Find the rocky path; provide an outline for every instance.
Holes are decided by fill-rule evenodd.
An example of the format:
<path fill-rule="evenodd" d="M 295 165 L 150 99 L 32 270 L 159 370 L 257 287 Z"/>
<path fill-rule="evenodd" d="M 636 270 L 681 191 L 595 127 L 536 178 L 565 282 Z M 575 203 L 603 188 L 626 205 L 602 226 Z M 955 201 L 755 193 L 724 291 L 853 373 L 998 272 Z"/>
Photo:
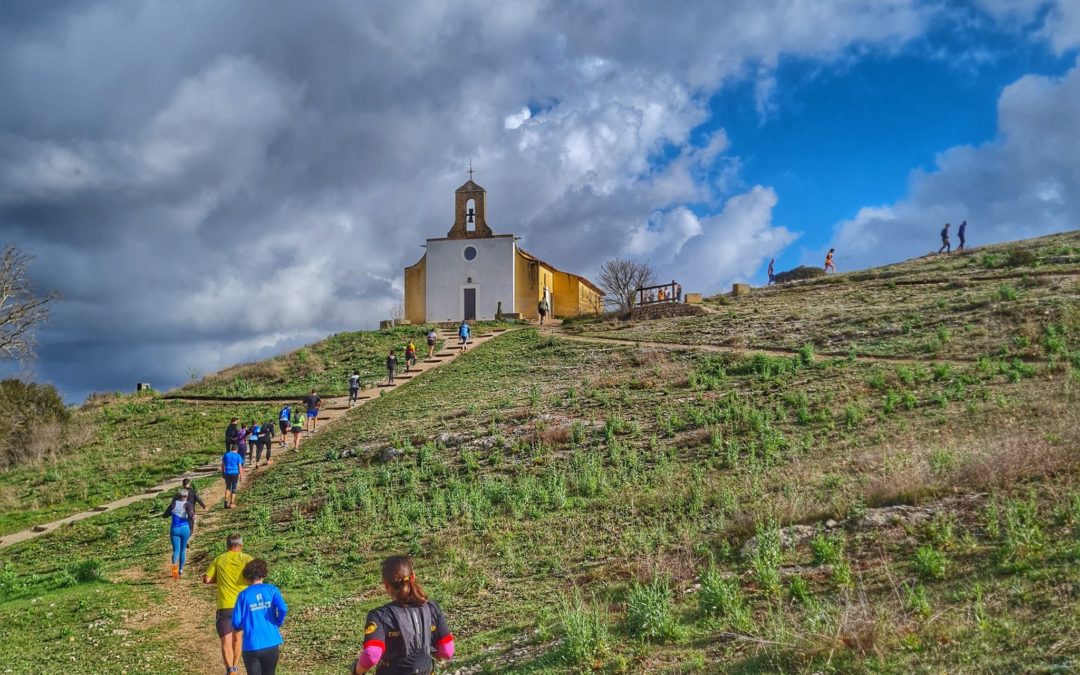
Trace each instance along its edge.
<path fill-rule="evenodd" d="M 220 465 L 216 462 L 211 462 L 194 468 L 138 493 L 79 512 L 58 520 L 39 524 L 31 528 L 5 535 L 0 541 L 1 549 L 45 535 L 63 526 L 81 521 L 102 513 L 115 510 L 143 500 L 151 499 L 164 492 L 177 489 L 185 478 L 197 479 L 217 475 Z M 403 359 L 400 364 L 393 386 L 384 382 L 361 391 L 357 406 L 362 405 L 384 393 L 404 385 L 425 372 L 452 361 L 462 353 L 457 344 L 456 330 L 442 330 L 439 337 L 444 341 L 443 349 L 436 353 L 433 359 L 420 358 L 411 372 L 405 372 Z M 318 427 L 320 431 L 345 416 L 349 409 L 347 396 L 324 399 L 324 406 L 318 419 Z M 217 484 L 201 495 L 207 504 L 213 504 L 223 498 L 223 484 Z M 470 342 L 470 348 L 478 346 L 502 333 L 505 329 L 475 335 Z M 293 450 L 291 437 L 286 448 L 274 447 L 274 457 Z M 214 399 L 214 403 L 251 403 L 249 399 Z M 265 468 L 254 471 L 245 471 L 245 482 L 249 481 Z M 191 404 L 196 405 L 205 399 L 191 399 Z M 301 435 L 301 444 L 308 437 L 307 433 Z M 295 399 L 272 399 L 277 402 Z M 421 351 L 420 356 L 426 356 L 426 352 Z"/>

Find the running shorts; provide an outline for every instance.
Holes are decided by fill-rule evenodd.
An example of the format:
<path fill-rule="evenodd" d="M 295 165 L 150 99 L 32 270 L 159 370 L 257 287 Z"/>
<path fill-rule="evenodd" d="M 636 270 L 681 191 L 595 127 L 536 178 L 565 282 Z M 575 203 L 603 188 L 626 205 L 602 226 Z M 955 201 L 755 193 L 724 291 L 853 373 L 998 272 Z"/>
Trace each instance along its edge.
<path fill-rule="evenodd" d="M 228 491 L 235 492 L 237 489 L 239 478 L 239 474 L 225 474 L 223 475 L 226 485 L 226 490 Z"/>
<path fill-rule="evenodd" d="M 307 409 L 306 414 L 309 419 L 312 418 L 317 418 L 318 414 L 318 409 Z"/>
<path fill-rule="evenodd" d="M 216 621 L 215 619 L 217 633 L 219 637 L 224 637 L 233 633 L 234 631 L 232 620 L 234 610 L 231 608 L 227 609 L 218 609 L 216 612 Z"/>
<path fill-rule="evenodd" d="M 281 433 L 285 433 L 288 429 L 290 423 L 285 420 L 279 420 L 279 429 Z"/>

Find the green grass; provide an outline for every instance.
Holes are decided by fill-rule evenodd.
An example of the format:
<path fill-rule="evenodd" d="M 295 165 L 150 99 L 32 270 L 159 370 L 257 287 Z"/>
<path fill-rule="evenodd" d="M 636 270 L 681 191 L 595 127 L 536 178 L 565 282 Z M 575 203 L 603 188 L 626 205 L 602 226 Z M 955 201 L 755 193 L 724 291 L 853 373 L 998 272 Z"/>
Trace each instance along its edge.
<path fill-rule="evenodd" d="M 416 555 L 418 577 L 447 613 L 458 642 L 457 666 L 502 673 L 657 672 L 970 672 L 1067 671 L 1080 665 L 1080 643 L 1062 638 L 1080 631 L 1080 501 L 1074 449 L 1080 445 L 1080 403 L 1071 367 L 1076 338 L 1061 295 L 1047 305 L 1039 289 L 1010 278 L 1018 297 L 1000 302 L 1011 330 L 996 337 L 1032 333 L 1029 343 L 959 361 L 949 356 L 974 334 L 959 321 L 941 321 L 956 306 L 952 297 L 941 310 L 925 287 L 925 313 L 911 316 L 912 350 L 933 338 L 940 346 L 933 363 L 866 363 L 792 337 L 793 353 L 739 355 L 573 341 L 521 329 L 498 338 L 353 411 L 262 475 L 241 496 L 241 508 L 222 515 L 192 546 L 194 570 L 205 565 L 227 531 L 244 532 L 249 552 L 264 557 L 290 605 L 284 671 L 334 673 L 346 668 L 362 642 L 359 617 L 384 601 L 377 563 L 391 552 Z M 0 657 L 17 670 L 26 666 L 41 606 L 57 603 L 48 634 L 54 641 L 103 620 L 106 627 L 90 663 L 95 672 L 135 671 L 139 658 L 165 672 L 179 655 L 164 626 L 140 631 L 125 627 L 123 615 L 160 602 L 156 589 L 128 581 L 130 569 L 161 568 L 167 548 L 163 522 L 146 516 L 161 503 L 148 504 L 81 523 L 5 552 L 0 569 Z M 1009 273 L 1004 252 L 987 269 L 976 255 L 929 261 L 914 274 Z M 863 528 L 862 519 L 894 504 L 930 508 L 931 517 Z M 76 592 L 99 590 L 110 602 L 72 606 Z M 858 314 L 833 322 L 835 330 L 865 331 Z M 842 280 L 820 285 L 823 292 L 849 297 L 853 287 Z M 212 638 L 211 617 L 192 617 L 193 629 Z M 1062 266 L 1050 253 L 1038 253 L 1038 271 Z M 809 536 L 793 544 L 787 527 L 809 524 Z M 1052 314 L 1027 327 L 1036 300 Z M 65 645 L 45 671 L 71 656 Z M 685 319 L 679 335 L 690 335 L 697 319 Z M 961 290 L 989 297 L 973 280 Z M 379 459 L 389 446 L 401 453 L 391 462 Z"/>

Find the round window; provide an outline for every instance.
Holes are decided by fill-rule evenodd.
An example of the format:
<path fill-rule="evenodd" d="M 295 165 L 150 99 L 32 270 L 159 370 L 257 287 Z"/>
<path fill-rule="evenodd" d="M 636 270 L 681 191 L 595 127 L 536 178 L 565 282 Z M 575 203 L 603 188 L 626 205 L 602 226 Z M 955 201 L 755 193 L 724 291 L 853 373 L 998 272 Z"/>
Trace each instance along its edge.
<path fill-rule="evenodd" d="M 470 261 L 474 260 L 477 254 L 477 250 L 471 246 L 467 246 L 463 251 L 463 255 L 465 260 Z"/>

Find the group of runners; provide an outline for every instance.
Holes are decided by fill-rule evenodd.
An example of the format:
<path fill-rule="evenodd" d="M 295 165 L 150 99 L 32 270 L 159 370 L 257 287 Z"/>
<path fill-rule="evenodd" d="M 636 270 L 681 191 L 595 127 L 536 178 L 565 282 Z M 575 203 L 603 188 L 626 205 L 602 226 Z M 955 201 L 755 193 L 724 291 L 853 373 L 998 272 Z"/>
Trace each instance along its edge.
<path fill-rule="evenodd" d="M 268 564 L 243 552 L 243 537 L 232 533 L 226 540 L 227 551 L 216 557 L 203 576 L 204 583 L 217 585 L 216 623 L 226 675 L 237 673 L 240 660 L 250 675 L 272 675 L 276 671 L 283 639 L 280 631 L 289 610 L 279 588 L 267 582 Z M 379 673 L 427 674 L 433 672 L 435 661 L 452 658 L 455 644 L 444 615 L 436 603 L 428 599 L 417 579 L 409 556 L 391 556 L 382 563 L 383 588 L 392 601 L 368 613 L 364 630 L 363 647 L 355 659 L 351 673 L 361 674 L 377 668 Z M 295 449 L 302 434 L 315 434 L 322 400 L 314 388 L 297 407 L 285 404 L 278 413 L 277 432 L 273 421 L 244 423 L 234 416 L 225 430 L 225 451 L 221 460 L 221 472 L 225 482 L 224 508 L 235 508 L 237 492 L 246 467 L 257 469 L 265 452 L 265 465 L 270 465 L 275 435 L 281 448 L 291 432 Z M 195 505 L 207 508 L 190 479 L 185 479 L 162 516 L 169 519 L 172 548 L 172 578 L 181 580 L 196 520 Z M 361 385 L 360 373 L 356 369 L 348 378 L 350 406 L 356 403 Z M 406 372 L 417 363 L 417 348 L 411 339 L 405 347 Z M 463 321 L 458 328 L 459 345 L 465 350 L 472 335 L 468 323 Z M 394 349 L 387 356 L 388 383 L 393 384 L 397 360 Z M 433 357 L 438 338 L 434 329 L 426 335 L 429 357 Z"/>
<path fill-rule="evenodd" d="M 288 608 L 280 589 L 266 580 L 269 572 L 267 561 L 243 553 L 244 540 L 240 534 L 230 534 L 226 540 L 227 550 L 213 560 L 203 577 L 203 583 L 216 585 L 216 610 L 215 621 L 226 675 L 237 673 L 241 659 L 248 675 L 274 675 L 280 658 L 283 639 L 280 629 L 286 619 Z M 396 554 L 384 560 L 381 566 L 382 587 L 391 601 L 367 613 L 363 631 L 362 646 L 352 665 L 351 674 L 360 675 L 376 668 L 380 674 L 428 674 L 434 671 L 435 662 L 452 658 L 455 650 L 454 639 L 445 616 L 438 605 L 428 597 L 416 577 L 412 558 Z"/>

